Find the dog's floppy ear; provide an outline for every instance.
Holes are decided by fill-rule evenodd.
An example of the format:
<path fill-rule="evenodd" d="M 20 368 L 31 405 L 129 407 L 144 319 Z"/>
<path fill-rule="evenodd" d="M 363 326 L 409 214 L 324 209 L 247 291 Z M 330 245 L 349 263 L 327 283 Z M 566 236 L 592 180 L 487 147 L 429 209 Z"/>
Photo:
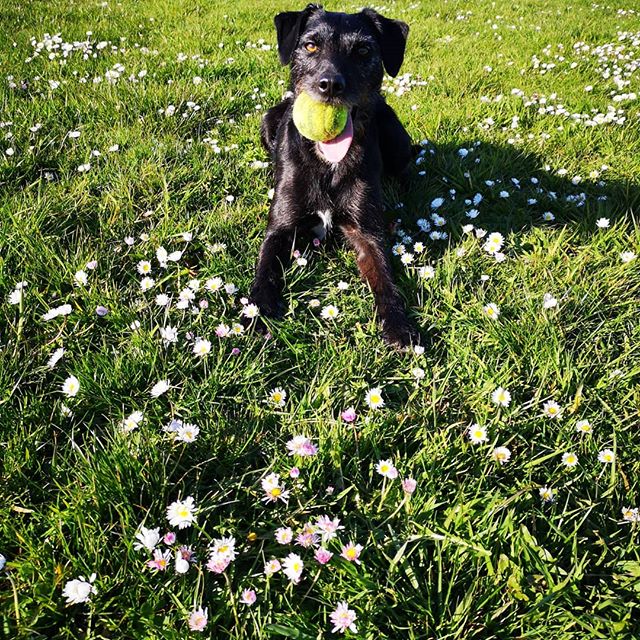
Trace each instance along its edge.
<path fill-rule="evenodd" d="M 276 27 L 279 57 L 282 64 L 285 65 L 289 63 L 293 52 L 298 42 L 299 36 L 304 29 L 307 19 L 314 11 L 322 9 L 322 5 L 310 4 L 303 11 L 293 12 L 284 12 L 275 16 L 274 21 Z"/>
<path fill-rule="evenodd" d="M 409 26 L 405 23 L 401 21 L 386 18 L 372 9 L 366 8 L 361 12 L 374 26 L 380 47 L 384 66 L 388 74 L 393 77 L 397 76 L 403 61 L 406 42 L 409 31 Z"/>

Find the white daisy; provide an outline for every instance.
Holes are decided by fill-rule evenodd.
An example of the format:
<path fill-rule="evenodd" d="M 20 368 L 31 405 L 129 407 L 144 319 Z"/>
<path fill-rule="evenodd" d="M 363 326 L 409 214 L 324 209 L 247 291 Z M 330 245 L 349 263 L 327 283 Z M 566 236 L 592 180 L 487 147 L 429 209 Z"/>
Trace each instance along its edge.
<path fill-rule="evenodd" d="M 378 386 L 367 391 L 365 397 L 365 401 L 369 407 L 373 409 L 377 409 L 383 407 L 385 403 L 382 397 L 381 390 Z"/>
<path fill-rule="evenodd" d="M 193 496 L 189 496 L 183 501 L 177 500 L 167 507 L 167 518 L 171 526 L 176 526 L 181 529 L 191 526 L 195 520 L 196 512 L 196 508 Z"/>

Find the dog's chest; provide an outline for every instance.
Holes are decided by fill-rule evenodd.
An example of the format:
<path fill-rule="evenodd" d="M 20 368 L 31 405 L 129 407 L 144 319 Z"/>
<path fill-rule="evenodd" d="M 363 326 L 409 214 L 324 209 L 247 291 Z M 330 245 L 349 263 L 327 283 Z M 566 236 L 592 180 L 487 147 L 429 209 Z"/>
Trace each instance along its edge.
<path fill-rule="evenodd" d="M 330 232 L 332 224 L 332 211 L 328 209 L 324 210 L 319 210 L 316 212 L 318 217 L 320 218 L 320 223 L 313 227 L 313 230 L 316 236 L 322 240 Z"/>

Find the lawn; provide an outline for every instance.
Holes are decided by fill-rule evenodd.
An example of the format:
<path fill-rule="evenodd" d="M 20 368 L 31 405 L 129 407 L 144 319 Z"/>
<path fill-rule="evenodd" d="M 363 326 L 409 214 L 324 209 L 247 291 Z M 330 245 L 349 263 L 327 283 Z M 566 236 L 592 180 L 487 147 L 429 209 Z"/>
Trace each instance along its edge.
<path fill-rule="evenodd" d="M 288 73 L 278 62 L 273 15 L 304 6 L 272 0 L 121 0 L 29 0 L 2 4 L 0 19 L 0 566 L 0 639 L 340 638 L 339 612 L 353 625 L 344 635 L 369 639 L 640 638 L 640 229 L 640 1 L 392 0 L 377 10 L 412 27 L 400 76 L 384 79 L 384 95 L 421 149 L 407 189 L 385 183 L 395 277 L 425 349 L 399 353 L 382 343 L 369 289 L 359 278 L 354 255 L 339 240 L 298 246 L 285 275 L 287 314 L 264 336 L 239 324 L 268 214 L 273 172 L 259 140 L 260 117 L 287 90 Z M 361 5 L 330 3 L 327 9 L 356 11 Z"/>

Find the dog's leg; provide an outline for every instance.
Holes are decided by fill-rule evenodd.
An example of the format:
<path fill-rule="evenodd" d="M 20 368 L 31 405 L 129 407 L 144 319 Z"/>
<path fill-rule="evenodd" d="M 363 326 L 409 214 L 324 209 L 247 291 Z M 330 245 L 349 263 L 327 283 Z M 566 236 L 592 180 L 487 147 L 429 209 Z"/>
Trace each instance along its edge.
<path fill-rule="evenodd" d="M 374 294 L 378 314 L 382 324 L 383 337 L 391 345 L 403 348 L 419 342 L 419 334 L 407 319 L 403 303 L 393 282 L 390 260 L 385 248 L 383 239 L 375 234 L 364 230 L 359 225 L 352 223 L 341 224 L 341 229 L 347 239 L 356 251 L 358 267 L 362 276 L 368 283 Z"/>
<path fill-rule="evenodd" d="M 295 232 L 295 227 L 289 224 L 277 224 L 272 221 L 279 217 L 272 211 L 264 240 L 259 253 L 256 269 L 256 273 L 250 295 L 250 301 L 258 306 L 262 315 L 269 317 L 278 317 L 282 312 L 283 269 L 288 264 Z"/>

